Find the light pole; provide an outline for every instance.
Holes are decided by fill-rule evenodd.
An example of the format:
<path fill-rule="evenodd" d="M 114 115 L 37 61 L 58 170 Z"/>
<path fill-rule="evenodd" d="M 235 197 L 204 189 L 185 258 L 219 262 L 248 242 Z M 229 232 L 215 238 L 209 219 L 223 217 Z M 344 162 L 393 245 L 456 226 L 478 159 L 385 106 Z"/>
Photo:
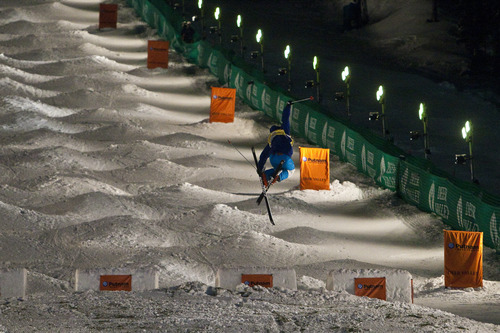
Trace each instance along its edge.
<path fill-rule="evenodd" d="M 467 143 L 469 143 L 469 155 L 471 179 L 473 182 L 475 181 L 474 174 L 473 158 L 472 147 L 472 125 L 470 121 L 466 121 L 465 125 L 462 129 L 462 136 Z"/>
<path fill-rule="evenodd" d="M 201 21 L 202 35 L 204 35 L 204 13 L 203 0 L 198 0 L 198 7 L 200 10 Z"/>
<path fill-rule="evenodd" d="M 316 56 L 314 56 L 313 61 L 313 68 L 316 72 L 316 82 L 317 98 L 319 104 L 320 102 L 320 77 L 319 72 L 320 74 L 319 58 Z"/>
<path fill-rule="evenodd" d="M 384 139 L 386 135 L 385 116 L 385 97 L 384 90 L 382 85 L 380 85 L 378 90 L 376 94 L 376 97 L 379 102 L 381 105 L 382 115 L 381 113 L 382 121 L 382 127 L 383 135 Z"/>
<path fill-rule="evenodd" d="M 424 103 L 420 103 L 419 112 L 419 119 L 422 121 L 424 130 L 424 135 L 423 133 L 424 139 L 424 147 L 425 157 L 426 159 L 430 159 L 430 152 L 428 135 L 427 130 L 428 119 L 427 114 L 427 109 Z"/>
<path fill-rule="evenodd" d="M 261 29 L 258 29 L 258 31 L 256 35 L 256 42 L 260 44 L 261 52 L 260 54 L 261 56 L 262 71 L 264 72 L 264 65 L 263 48 L 263 35 Z"/>
<path fill-rule="evenodd" d="M 240 32 L 240 48 L 241 54 L 243 57 L 243 30 L 242 19 L 241 15 L 237 15 L 237 27 L 239 28 Z"/>
<path fill-rule="evenodd" d="M 221 29 L 220 12 L 220 8 L 218 7 L 216 7 L 214 14 L 215 19 L 218 21 L 218 31 L 220 44 L 222 44 L 222 34 Z"/>
<path fill-rule="evenodd" d="M 287 45 L 284 51 L 284 56 L 286 60 L 287 58 L 288 64 L 288 91 L 292 90 L 291 89 L 291 50 L 289 45 Z"/>
<path fill-rule="evenodd" d="M 351 115 L 350 112 L 350 83 L 351 77 L 350 73 L 349 68 L 347 65 L 344 69 L 344 70 L 342 73 L 342 79 L 346 84 L 346 103 L 347 115 L 349 119 Z"/>

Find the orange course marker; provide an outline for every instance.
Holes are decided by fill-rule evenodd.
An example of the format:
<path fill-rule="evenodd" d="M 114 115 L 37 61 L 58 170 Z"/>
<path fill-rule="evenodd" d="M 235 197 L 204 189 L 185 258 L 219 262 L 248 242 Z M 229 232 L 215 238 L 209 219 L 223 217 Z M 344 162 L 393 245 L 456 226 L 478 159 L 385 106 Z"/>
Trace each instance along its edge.
<path fill-rule="evenodd" d="M 462 231 L 444 230 L 444 265 L 445 287 L 464 288 L 473 287 L 471 288 L 483 287 L 483 232 Z"/>
<path fill-rule="evenodd" d="M 372 298 L 378 298 L 376 299 L 386 300 L 386 281 L 385 277 L 373 277 L 369 278 L 354 278 L 355 296 L 364 296 Z"/>
<path fill-rule="evenodd" d="M 99 29 L 106 28 L 117 28 L 118 9 L 118 5 L 116 4 L 100 4 L 99 19 Z"/>
<path fill-rule="evenodd" d="M 147 68 L 151 69 L 159 67 L 162 68 L 168 68 L 169 58 L 169 41 L 148 40 L 148 45 Z"/>
<path fill-rule="evenodd" d="M 229 123 L 234 121 L 235 107 L 236 89 L 228 88 L 212 87 L 211 94 L 210 119 L 209 117 L 209 122 L 218 122 Z"/>
<path fill-rule="evenodd" d="M 305 190 L 309 189 L 314 190 L 330 190 L 330 179 L 329 156 L 329 149 L 317 148 L 310 148 L 300 147 L 300 190 Z"/>
<path fill-rule="evenodd" d="M 241 278 L 241 282 L 251 287 L 258 285 L 263 286 L 261 287 L 272 288 L 273 286 L 273 275 L 271 274 L 242 274 Z"/>
<path fill-rule="evenodd" d="M 100 275 L 100 291 L 132 291 L 132 275 Z"/>

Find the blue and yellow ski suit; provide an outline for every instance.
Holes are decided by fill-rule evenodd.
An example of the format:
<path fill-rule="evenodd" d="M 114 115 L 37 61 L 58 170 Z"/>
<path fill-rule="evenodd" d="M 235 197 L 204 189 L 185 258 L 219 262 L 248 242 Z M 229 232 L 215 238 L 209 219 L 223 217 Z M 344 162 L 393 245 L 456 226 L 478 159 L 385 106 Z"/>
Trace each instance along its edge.
<path fill-rule="evenodd" d="M 291 157 L 293 153 L 293 140 L 290 134 L 290 123 L 291 103 L 288 103 L 283 110 L 281 126 L 277 126 L 275 125 L 270 128 L 270 133 L 268 137 L 268 143 L 261 153 L 258 164 L 259 171 L 264 172 L 268 181 L 273 175 L 275 169 L 283 159 L 282 173 L 281 171 L 277 181 L 282 181 L 288 178 L 295 170 L 295 166 Z M 264 168 L 268 158 L 273 168 L 268 169 L 264 171 Z"/>

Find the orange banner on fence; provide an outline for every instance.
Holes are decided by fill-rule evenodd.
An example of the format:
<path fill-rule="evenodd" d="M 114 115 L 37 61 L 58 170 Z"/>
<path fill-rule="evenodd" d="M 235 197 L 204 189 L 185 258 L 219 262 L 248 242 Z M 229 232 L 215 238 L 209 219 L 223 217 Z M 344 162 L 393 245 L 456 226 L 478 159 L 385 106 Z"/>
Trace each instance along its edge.
<path fill-rule="evenodd" d="M 241 282 L 251 287 L 257 285 L 268 288 L 272 288 L 273 286 L 273 275 L 269 274 L 242 274 L 241 278 Z"/>
<path fill-rule="evenodd" d="M 169 41 L 148 40 L 148 45 L 147 68 L 151 69 L 159 67 L 160 68 L 168 68 L 169 56 Z"/>
<path fill-rule="evenodd" d="M 385 277 L 372 277 L 368 278 L 354 278 L 355 292 L 355 296 L 364 296 L 372 298 L 378 298 L 376 299 L 386 300 L 386 281 Z"/>
<path fill-rule="evenodd" d="M 330 182 L 329 149 L 317 148 L 308 148 L 300 147 L 300 189 L 303 190 L 309 189 L 316 190 L 330 190 Z"/>
<path fill-rule="evenodd" d="M 228 88 L 212 87 L 211 98 L 210 117 L 209 122 L 221 122 L 228 123 L 234 121 L 235 105 L 236 89 Z"/>
<path fill-rule="evenodd" d="M 106 28 L 115 28 L 117 27 L 118 11 L 118 5 L 116 4 L 100 4 L 99 19 L 99 29 Z"/>
<path fill-rule="evenodd" d="M 132 275 L 100 275 L 100 290 L 107 291 L 132 291 Z"/>
<path fill-rule="evenodd" d="M 458 231 L 444 230 L 444 265 L 445 287 L 454 287 L 458 288 L 479 287 L 483 286 L 483 232 Z"/>

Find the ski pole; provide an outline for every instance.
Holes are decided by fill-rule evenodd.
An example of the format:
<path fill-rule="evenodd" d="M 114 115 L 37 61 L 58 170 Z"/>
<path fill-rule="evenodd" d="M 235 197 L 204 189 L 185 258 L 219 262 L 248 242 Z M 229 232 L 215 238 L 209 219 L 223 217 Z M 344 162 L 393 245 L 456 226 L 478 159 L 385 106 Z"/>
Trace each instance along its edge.
<path fill-rule="evenodd" d="M 230 145 L 231 143 L 231 145 L 245 160 L 255 169 L 257 168 L 248 160 L 234 144 L 229 140 L 227 140 Z"/>
<path fill-rule="evenodd" d="M 293 101 L 291 101 L 291 104 L 293 104 L 307 101 L 315 99 L 313 98 L 315 97 L 311 96 L 307 98 L 306 98 Z"/>

